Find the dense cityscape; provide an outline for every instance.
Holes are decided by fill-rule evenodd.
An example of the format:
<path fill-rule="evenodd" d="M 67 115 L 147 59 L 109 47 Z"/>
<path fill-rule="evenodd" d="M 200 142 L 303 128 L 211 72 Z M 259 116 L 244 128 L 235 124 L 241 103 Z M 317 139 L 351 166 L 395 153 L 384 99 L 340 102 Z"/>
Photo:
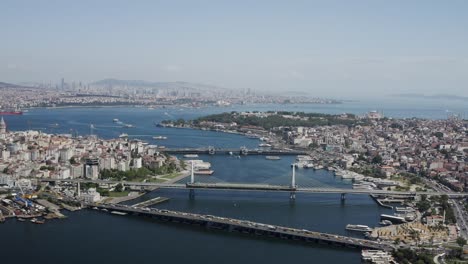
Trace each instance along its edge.
<path fill-rule="evenodd" d="M 453 249 L 466 244 L 467 230 L 466 221 L 468 204 L 466 199 L 449 199 L 453 193 L 465 193 L 468 174 L 467 158 L 468 146 L 467 136 L 468 122 L 455 115 L 446 120 L 410 119 L 398 119 L 388 118 L 377 112 L 371 112 L 364 116 L 349 114 L 337 115 L 270 111 L 266 112 L 234 112 L 203 116 L 194 120 L 166 120 L 157 125 L 162 127 L 193 129 L 239 134 L 249 138 L 260 140 L 259 149 L 240 151 L 239 155 L 248 155 L 260 151 L 299 151 L 305 153 L 298 156 L 293 166 L 299 169 L 328 170 L 344 180 L 352 180 L 352 190 L 367 190 L 379 206 L 393 208 L 393 204 L 398 203 L 395 215 L 381 214 L 381 227 L 372 228 L 364 225 L 347 225 L 346 229 L 365 233 L 368 239 L 393 249 L 393 257 L 377 251 L 363 251 L 363 258 L 388 261 L 408 257 L 406 249 L 417 250 L 420 258 L 444 254 L 453 258 L 462 258 L 464 250 Z M 119 203 L 135 199 L 162 186 L 150 184 L 171 184 L 187 178 L 190 174 L 209 175 L 213 173 L 208 162 L 194 159 L 202 149 L 193 149 L 180 159 L 162 145 L 152 145 L 137 139 L 129 139 L 128 134 L 121 134 L 119 138 L 104 140 L 94 135 L 50 134 L 32 130 L 24 131 L 10 130 L 2 117 L 0 121 L 1 159 L 0 168 L 0 184 L 2 192 L 2 222 L 11 217 L 41 224 L 47 219 L 62 218 L 61 208 L 74 211 L 96 204 L 109 204 L 120 210 Z M 403 194 L 379 194 L 378 190 L 395 191 Z M 280 159 L 280 156 L 266 156 L 267 159 Z M 50 186 L 50 180 L 58 182 Z M 437 191 L 441 195 L 431 195 Z M 427 249 L 420 251 L 422 245 Z M 165 137 L 153 137 L 160 140 Z"/>
<path fill-rule="evenodd" d="M 331 99 L 314 98 L 310 96 L 273 95 L 268 93 L 258 93 L 249 88 L 242 91 L 221 88 L 214 86 L 183 82 L 168 82 L 162 83 L 142 81 L 131 81 L 108 79 L 86 84 L 79 82 L 67 82 L 63 79 L 55 85 L 47 84 L 36 84 L 20 85 L 5 83 L 0 83 L 0 98 L 1 102 L 0 111 L 19 111 L 30 108 L 37 107 L 106 106 L 135 106 L 158 107 L 176 106 L 191 107 L 216 106 L 229 106 L 233 104 L 276 103 L 290 104 L 297 103 L 338 104 L 342 101 Z"/>

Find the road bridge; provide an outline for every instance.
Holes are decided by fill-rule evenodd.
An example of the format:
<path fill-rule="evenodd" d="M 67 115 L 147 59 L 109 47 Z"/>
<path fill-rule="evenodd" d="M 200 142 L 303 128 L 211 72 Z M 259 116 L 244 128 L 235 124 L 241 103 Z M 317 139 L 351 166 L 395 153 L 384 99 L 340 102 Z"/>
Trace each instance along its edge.
<path fill-rule="evenodd" d="M 123 213 L 150 217 L 160 220 L 170 222 L 190 224 L 212 229 L 216 229 L 228 231 L 283 239 L 317 243 L 319 244 L 339 246 L 353 248 L 374 249 L 390 251 L 393 249 L 392 245 L 386 243 L 331 234 L 316 232 L 307 230 L 267 224 L 230 218 L 173 211 L 163 209 L 145 208 L 138 208 L 122 205 L 90 204 L 91 207 L 107 211 L 111 213 Z"/>
<path fill-rule="evenodd" d="M 468 196 L 468 193 L 460 193 L 440 191 L 425 191 L 427 192 L 417 191 L 413 192 L 409 191 L 397 191 L 366 189 L 355 189 L 328 187 L 302 187 L 297 185 L 296 182 L 295 163 L 292 167 L 291 184 L 289 185 L 264 184 L 260 183 L 211 183 L 195 182 L 194 169 L 194 162 L 191 162 L 191 174 L 188 183 L 165 183 L 143 182 L 116 181 L 106 180 L 74 179 L 40 179 L 44 182 L 74 182 L 78 184 L 78 189 L 80 183 L 85 182 L 103 184 L 121 184 L 129 186 L 135 186 L 159 188 L 186 189 L 190 190 L 189 197 L 193 197 L 196 189 L 230 190 L 255 191 L 263 191 L 290 192 L 290 199 L 295 199 L 296 193 L 318 193 L 341 194 L 341 199 L 345 200 L 345 194 L 357 194 L 399 196 L 406 197 L 410 196 L 413 197 L 417 195 L 446 195 L 450 198 L 463 198 Z"/>
<path fill-rule="evenodd" d="M 372 190 L 364 189 L 327 188 L 318 187 L 314 188 L 303 188 L 298 186 L 294 187 L 283 185 L 262 184 L 250 183 L 184 183 L 165 183 L 143 182 L 119 181 L 80 179 L 41 179 L 42 182 L 59 182 L 82 183 L 112 184 L 116 184 L 120 183 L 127 186 L 133 186 L 150 187 L 172 189 L 190 189 L 194 190 L 198 189 L 215 190 L 230 190 L 253 191 L 265 191 L 284 192 L 307 193 L 342 194 L 364 194 L 412 196 L 425 194 L 426 195 L 446 195 L 450 198 L 459 198 L 468 197 L 468 193 L 459 193 L 436 191 L 418 192 L 402 191 Z"/>
<path fill-rule="evenodd" d="M 247 155 L 274 155 L 278 156 L 285 155 L 304 155 L 308 152 L 303 151 L 284 149 L 249 149 L 245 147 L 235 148 L 220 148 L 208 147 L 206 148 L 168 148 L 160 149 L 160 151 L 169 154 L 208 154 L 212 155 L 217 154 Z"/>

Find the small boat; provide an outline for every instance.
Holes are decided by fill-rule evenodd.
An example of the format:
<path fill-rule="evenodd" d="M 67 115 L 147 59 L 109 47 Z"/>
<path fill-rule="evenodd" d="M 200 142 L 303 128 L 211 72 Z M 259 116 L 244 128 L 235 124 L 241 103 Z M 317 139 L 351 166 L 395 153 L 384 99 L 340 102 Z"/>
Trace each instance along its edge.
<path fill-rule="evenodd" d="M 164 136 L 163 136 L 154 136 L 153 139 L 158 140 L 164 140 L 168 138 Z"/>
<path fill-rule="evenodd" d="M 200 157 L 196 154 L 186 154 L 185 153 L 184 158 L 197 158 Z"/>
<path fill-rule="evenodd" d="M 23 218 L 17 218 L 18 221 L 23 222 L 26 220 Z"/>
<path fill-rule="evenodd" d="M 133 128 L 135 127 L 131 124 L 126 124 L 122 127 L 125 128 Z"/>
<path fill-rule="evenodd" d="M 388 220 L 381 220 L 383 221 L 379 222 L 380 225 L 385 226 L 392 225 L 392 222 Z"/>
<path fill-rule="evenodd" d="M 270 147 L 273 145 L 265 143 L 261 143 L 260 145 L 259 143 L 259 147 Z"/>
<path fill-rule="evenodd" d="M 119 122 L 119 119 L 115 118 L 113 120 L 114 124 L 115 123 Z"/>
<path fill-rule="evenodd" d="M 266 156 L 265 158 L 268 160 L 279 160 L 282 158 L 278 156 Z"/>
<path fill-rule="evenodd" d="M 38 218 L 34 218 L 29 221 L 36 224 L 43 224 L 46 222 L 44 221 L 36 219 Z"/>
<path fill-rule="evenodd" d="M 119 215 L 123 216 L 127 215 L 127 213 L 118 211 L 111 211 L 111 214 Z"/>
<path fill-rule="evenodd" d="M 258 139 L 261 137 L 259 135 L 247 133 L 246 136 L 247 138 L 254 139 Z"/>
<path fill-rule="evenodd" d="M 127 138 L 128 136 L 128 134 L 124 133 L 123 133 L 119 135 L 119 138 Z"/>
<path fill-rule="evenodd" d="M 207 169 L 204 169 L 200 170 L 194 171 L 194 174 L 197 175 L 211 175 L 215 172 L 212 170 Z"/>

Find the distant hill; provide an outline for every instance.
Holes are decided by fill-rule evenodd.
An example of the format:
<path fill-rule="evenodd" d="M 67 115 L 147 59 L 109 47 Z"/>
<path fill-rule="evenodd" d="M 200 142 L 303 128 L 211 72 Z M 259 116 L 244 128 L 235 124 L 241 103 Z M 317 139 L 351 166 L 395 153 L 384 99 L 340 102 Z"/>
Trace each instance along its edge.
<path fill-rule="evenodd" d="M 141 80 L 126 80 L 114 79 L 110 78 L 101 80 L 91 83 L 91 85 L 104 86 L 117 86 L 140 87 L 151 88 L 172 89 L 170 88 L 179 89 L 184 89 L 205 90 L 228 90 L 219 86 L 210 85 L 195 83 L 179 81 L 175 82 L 153 82 Z"/>
<path fill-rule="evenodd" d="M 23 86 L 14 84 L 2 82 L 0 82 L 0 88 L 20 88 L 25 86 Z"/>
<path fill-rule="evenodd" d="M 457 100 L 468 101 L 468 97 L 464 96 L 460 96 L 448 94 L 439 94 L 429 95 L 414 93 L 404 93 L 402 94 L 393 94 L 390 96 L 397 97 L 413 98 L 424 99 L 436 99 L 453 100 Z"/>

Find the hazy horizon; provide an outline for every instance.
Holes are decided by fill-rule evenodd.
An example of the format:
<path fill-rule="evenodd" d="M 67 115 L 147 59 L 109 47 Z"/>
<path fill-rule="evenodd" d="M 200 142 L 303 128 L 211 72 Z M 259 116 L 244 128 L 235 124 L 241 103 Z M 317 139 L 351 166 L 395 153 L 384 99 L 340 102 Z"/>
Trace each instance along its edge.
<path fill-rule="evenodd" d="M 274 92 L 303 91 L 316 96 L 341 98 L 361 96 L 368 97 L 402 93 L 449 94 L 468 96 L 468 54 L 466 46 L 468 42 L 468 17 L 464 14 L 468 7 L 467 1 L 383 1 L 363 0 L 359 1 L 297 1 L 293 4 L 279 1 L 140 1 L 136 3 L 128 1 L 1 1 L 2 12 L 0 28 L 3 42 L 0 51 L 0 82 L 47 82 L 58 83 L 62 77 L 69 81 L 92 82 L 107 78 L 164 82 L 182 81 L 200 83 L 234 89 L 250 89 Z"/>

